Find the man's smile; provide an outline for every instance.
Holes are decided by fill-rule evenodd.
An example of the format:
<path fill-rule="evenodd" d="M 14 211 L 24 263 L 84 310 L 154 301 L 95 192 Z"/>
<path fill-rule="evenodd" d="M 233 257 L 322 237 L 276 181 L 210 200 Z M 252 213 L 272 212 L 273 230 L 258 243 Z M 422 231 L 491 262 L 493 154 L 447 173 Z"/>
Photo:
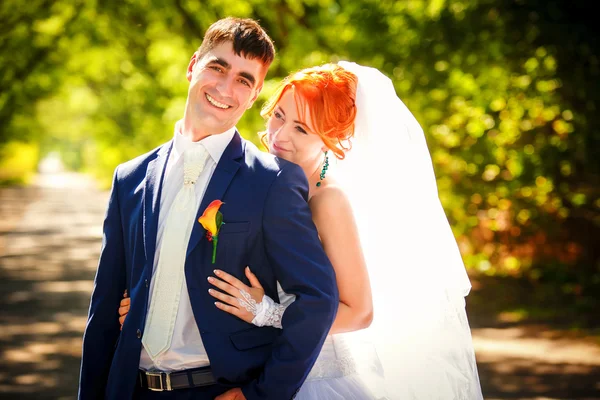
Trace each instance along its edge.
<path fill-rule="evenodd" d="M 220 109 L 228 109 L 232 107 L 228 105 L 220 102 L 215 99 L 212 97 L 207 93 L 205 93 L 205 96 L 208 102 L 212 105 Z"/>

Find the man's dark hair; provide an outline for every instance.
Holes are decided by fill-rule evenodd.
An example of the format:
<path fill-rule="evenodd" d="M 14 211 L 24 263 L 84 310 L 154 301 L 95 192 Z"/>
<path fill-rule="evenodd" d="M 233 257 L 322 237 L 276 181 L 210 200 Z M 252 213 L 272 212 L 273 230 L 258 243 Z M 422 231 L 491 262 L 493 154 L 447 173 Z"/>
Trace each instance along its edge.
<path fill-rule="evenodd" d="M 263 29 L 255 20 L 227 17 L 216 22 L 211 25 L 206 32 L 202 43 L 198 50 L 198 58 L 202 58 L 204 55 L 215 47 L 226 42 L 232 42 L 234 53 L 249 59 L 258 59 L 268 68 L 274 59 L 275 53 L 275 49 L 272 40 Z"/>

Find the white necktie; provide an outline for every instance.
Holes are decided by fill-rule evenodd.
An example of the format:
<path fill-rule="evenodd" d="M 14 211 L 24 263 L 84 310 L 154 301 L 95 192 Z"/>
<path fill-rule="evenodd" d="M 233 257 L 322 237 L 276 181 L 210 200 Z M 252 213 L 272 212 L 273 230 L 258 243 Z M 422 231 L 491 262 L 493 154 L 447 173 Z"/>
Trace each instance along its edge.
<path fill-rule="evenodd" d="M 168 213 L 162 240 L 157 268 L 154 276 L 155 282 L 152 294 L 150 307 L 146 321 L 142 343 L 153 361 L 170 347 L 178 309 L 184 274 L 184 269 L 188 242 L 195 219 L 197 211 L 195 189 L 195 184 L 204 166 L 209 155 L 203 145 L 197 145 L 188 149 L 183 153 L 184 167 L 184 183 L 177 195 Z"/>

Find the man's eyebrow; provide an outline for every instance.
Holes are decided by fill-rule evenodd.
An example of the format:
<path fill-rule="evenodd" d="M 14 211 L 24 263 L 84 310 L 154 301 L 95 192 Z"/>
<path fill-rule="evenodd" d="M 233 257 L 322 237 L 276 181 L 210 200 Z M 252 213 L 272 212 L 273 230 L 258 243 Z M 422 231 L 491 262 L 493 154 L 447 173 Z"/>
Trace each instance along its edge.
<path fill-rule="evenodd" d="M 231 65 L 225 60 L 224 59 L 214 56 L 210 59 L 209 59 L 207 63 L 214 63 L 218 64 L 227 69 L 231 69 Z"/>
<path fill-rule="evenodd" d="M 214 63 L 218 64 L 224 68 L 227 69 L 231 69 L 231 65 L 225 60 L 221 58 L 215 56 L 208 60 L 207 64 Z M 239 75 L 250 82 L 252 86 L 254 86 L 256 82 L 256 78 L 250 73 L 242 71 Z"/>
<path fill-rule="evenodd" d="M 252 86 L 254 86 L 256 82 L 256 80 L 253 75 L 247 72 L 240 72 L 240 74 L 239 75 L 246 79 L 250 82 Z"/>

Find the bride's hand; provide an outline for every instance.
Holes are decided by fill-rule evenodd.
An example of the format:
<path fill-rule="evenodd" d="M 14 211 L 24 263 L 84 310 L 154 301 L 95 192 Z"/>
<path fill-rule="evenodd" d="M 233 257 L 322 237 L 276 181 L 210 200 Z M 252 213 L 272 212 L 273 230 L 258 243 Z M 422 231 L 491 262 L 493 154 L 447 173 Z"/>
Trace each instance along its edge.
<path fill-rule="evenodd" d="M 124 322 L 130 308 L 130 298 L 128 297 L 127 290 L 125 290 L 124 295 L 124 299 L 121 300 L 119 309 L 118 310 L 120 317 L 119 316 L 119 321 L 121 325 L 121 330 L 122 330 Z"/>
<path fill-rule="evenodd" d="M 209 293 L 219 301 L 214 303 L 218 308 L 233 315 L 238 317 L 246 322 L 251 323 L 255 315 L 248 308 L 252 309 L 252 302 L 255 302 L 254 306 L 262 301 L 265 292 L 263 288 L 255 275 L 251 272 L 249 267 L 246 267 L 245 273 L 252 287 L 247 287 L 242 281 L 223 271 L 219 270 L 214 271 L 217 278 L 209 277 L 208 280 L 211 284 L 222 290 L 223 292 L 209 288 Z"/>

